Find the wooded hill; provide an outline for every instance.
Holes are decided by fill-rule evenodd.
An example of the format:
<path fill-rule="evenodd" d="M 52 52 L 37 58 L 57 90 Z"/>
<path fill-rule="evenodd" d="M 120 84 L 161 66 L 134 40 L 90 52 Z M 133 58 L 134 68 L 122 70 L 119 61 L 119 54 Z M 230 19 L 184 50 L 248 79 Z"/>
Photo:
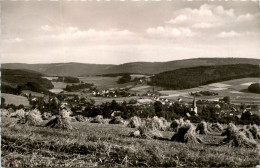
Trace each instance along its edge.
<path fill-rule="evenodd" d="M 49 93 L 49 91 L 48 90 L 53 88 L 54 87 L 51 82 L 47 79 L 42 78 L 43 74 L 36 72 L 25 70 L 17 70 L 5 69 L 1 69 L 1 90 L 3 93 L 20 94 L 18 93 L 22 90 L 29 90 L 37 92 Z"/>
<path fill-rule="evenodd" d="M 236 58 L 197 58 L 193 59 L 180 60 L 165 62 L 135 62 L 122 64 L 118 65 L 100 64 L 71 63 L 64 63 L 42 64 L 30 64 L 14 63 L 2 64 L 2 68 L 9 69 L 24 69 L 36 71 L 44 74 L 48 76 L 86 76 L 91 75 L 114 74 L 120 73 L 141 74 L 158 74 L 163 72 L 168 71 L 174 70 L 182 68 L 187 68 L 199 66 L 221 65 L 240 64 L 245 64 L 260 65 L 260 59 Z"/>
<path fill-rule="evenodd" d="M 154 76 L 151 79 L 150 85 L 159 86 L 168 88 L 173 89 L 185 89 L 192 88 L 212 83 L 219 82 L 227 80 L 243 78 L 248 77 L 259 77 L 260 71 L 260 69 L 258 65 L 243 64 L 237 64 L 233 65 L 229 65 L 209 66 L 202 66 L 190 68 L 184 68 L 166 72 L 161 73 Z"/>

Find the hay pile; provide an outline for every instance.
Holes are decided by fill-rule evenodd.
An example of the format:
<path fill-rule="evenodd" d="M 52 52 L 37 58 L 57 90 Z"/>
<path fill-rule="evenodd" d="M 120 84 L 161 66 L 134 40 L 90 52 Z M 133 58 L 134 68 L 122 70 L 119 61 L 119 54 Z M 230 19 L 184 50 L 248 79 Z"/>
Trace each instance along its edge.
<path fill-rule="evenodd" d="M 1 109 L 1 116 L 4 117 L 8 117 L 9 115 L 9 111 L 5 109 Z"/>
<path fill-rule="evenodd" d="M 165 119 L 156 117 L 152 118 L 149 118 L 145 120 L 143 120 L 140 118 L 135 116 L 131 118 L 129 123 L 127 126 L 131 128 L 136 128 L 136 130 L 132 132 L 129 133 L 130 137 L 135 137 L 149 139 L 158 139 L 163 138 L 163 137 L 159 130 L 161 130 L 166 129 L 166 125 L 164 121 L 163 120 L 167 121 Z M 171 123 L 166 123 L 169 125 L 167 125 L 169 128 L 170 124 Z"/>
<path fill-rule="evenodd" d="M 257 146 L 257 142 L 252 139 L 251 139 L 245 134 L 248 134 L 244 131 L 239 130 L 234 124 L 230 123 L 225 131 L 225 132 L 222 133 L 222 135 L 226 135 L 227 137 L 219 144 L 223 145 L 227 145 L 230 146 L 239 147 L 256 148 Z"/>
<path fill-rule="evenodd" d="M 9 108 L 8 111 L 10 115 L 15 114 L 15 111 L 11 108 Z"/>
<path fill-rule="evenodd" d="M 108 124 L 109 120 L 108 119 L 104 119 L 102 115 L 98 115 L 90 121 L 92 122 L 90 123 L 95 123 Z"/>
<path fill-rule="evenodd" d="M 218 123 L 214 123 L 210 125 L 211 129 L 212 130 L 216 132 L 220 132 L 224 130 L 223 129 L 222 125 L 217 122 Z"/>
<path fill-rule="evenodd" d="M 77 120 L 75 116 L 71 117 L 69 117 L 69 120 L 72 122 L 77 122 Z"/>
<path fill-rule="evenodd" d="M 70 117 L 66 116 L 65 117 L 60 115 L 57 116 L 49 121 L 47 122 L 45 126 L 48 127 L 55 128 L 68 129 L 72 129 Z"/>
<path fill-rule="evenodd" d="M 92 119 L 87 117 L 85 117 L 85 121 L 89 123 L 89 121 L 90 123 Z"/>
<path fill-rule="evenodd" d="M 158 129 L 154 128 L 152 129 L 146 126 L 145 123 L 142 123 L 137 129 L 136 131 L 130 132 L 129 136 L 132 137 L 142 138 L 147 139 L 159 139 L 163 138 L 163 136 Z"/>
<path fill-rule="evenodd" d="M 52 114 L 47 112 L 44 112 L 42 115 L 42 119 L 44 120 L 48 120 L 52 118 Z"/>
<path fill-rule="evenodd" d="M 254 139 L 254 138 L 252 134 L 247 128 L 243 128 L 243 129 L 238 130 L 243 132 L 244 132 L 244 133 L 248 139 Z"/>
<path fill-rule="evenodd" d="M 17 118 L 21 119 L 25 117 L 25 111 L 22 109 L 17 110 L 15 111 L 16 117 Z"/>
<path fill-rule="evenodd" d="M 128 125 L 126 126 L 132 128 L 137 128 L 141 126 L 142 125 L 142 121 L 141 118 L 140 118 L 136 116 L 135 116 L 131 118 Z"/>
<path fill-rule="evenodd" d="M 203 143 L 203 142 L 198 136 L 196 133 L 196 127 L 191 123 L 190 122 L 188 119 L 183 125 L 178 128 L 177 133 L 174 134 L 171 139 L 173 141 L 181 142 L 186 143 Z"/>
<path fill-rule="evenodd" d="M 146 126 L 147 127 L 151 129 L 156 129 L 162 131 L 164 131 L 169 130 L 169 129 L 171 125 L 171 123 L 166 120 L 166 119 L 162 117 L 158 118 L 159 117 L 155 116 L 151 119 L 149 118 L 144 121 Z"/>
<path fill-rule="evenodd" d="M 174 122 L 173 120 L 170 126 L 170 130 L 176 132 L 179 126 L 179 121 L 178 120 L 174 120 Z"/>
<path fill-rule="evenodd" d="M 115 117 L 109 121 L 109 124 L 120 124 L 124 125 L 125 124 L 125 120 L 120 116 L 116 116 L 118 117 Z"/>
<path fill-rule="evenodd" d="M 184 125 L 185 123 L 184 119 L 182 118 L 178 119 L 176 119 L 173 121 L 172 122 L 169 129 L 171 131 L 177 132 L 178 128 Z"/>
<path fill-rule="evenodd" d="M 74 118 L 79 122 L 85 122 L 86 121 L 84 117 L 82 115 L 78 115 Z"/>
<path fill-rule="evenodd" d="M 248 129 L 251 133 L 254 139 L 260 139 L 260 132 L 259 128 L 255 123 L 254 125 L 250 125 L 249 129 Z"/>
<path fill-rule="evenodd" d="M 222 132 L 221 136 L 230 136 L 231 132 L 237 129 L 235 125 L 232 123 L 230 123 L 223 133 Z"/>
<path fill-rule="evenodd" d="M 207 135 L 207 134 L 211 134 L 211 130 L 212 131 L 208 124 L 204 121 L 203 121 L 197 125 L 196 130 L 197 133 Z"/>
<path fill-rule="evenodd" d="M 63 118 L 69 118 L 72 113 L 71 111 L 64 109 L 62 109 L 59 113 L 59 115 Z"/>
<path fill-rule="evenodd" d="M 135 130 L 137 131 L 130 132 L 129 136 L 132 137 L 141 137 L 141 134 L 139 130 Z"/>
<path fill-rule="evenodd" d="M 42 119 L 40 111 L 39 111 L 35 109 L 36 110 L 33 110 L 31 111 L 22 118 L 20 118 L 17 122 L 17 123 L 30 125 L 33 126 L 38 126 L 42 125 Z"/>

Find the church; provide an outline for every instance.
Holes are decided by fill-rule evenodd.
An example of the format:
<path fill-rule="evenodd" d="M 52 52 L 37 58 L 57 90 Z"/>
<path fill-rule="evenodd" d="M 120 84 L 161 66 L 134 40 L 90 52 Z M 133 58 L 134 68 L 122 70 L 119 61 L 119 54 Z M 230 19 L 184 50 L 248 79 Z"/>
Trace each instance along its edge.
<path fill-rule="evenodd" d="M 191 107 L 191 111 L 195 112 L 196 115 L 198 111 L 197 110 L 196 101 L 196 97 L 194 95 L 193 102 Z"/>

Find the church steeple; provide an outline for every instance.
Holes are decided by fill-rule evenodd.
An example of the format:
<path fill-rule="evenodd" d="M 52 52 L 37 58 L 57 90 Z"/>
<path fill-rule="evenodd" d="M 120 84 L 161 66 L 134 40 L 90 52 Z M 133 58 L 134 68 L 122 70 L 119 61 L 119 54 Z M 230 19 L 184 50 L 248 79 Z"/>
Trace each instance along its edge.
<path fill-rule="evenodd" d="M 194 95 L 192 104 L 191 109 L 191 111 L 195 112 L 197 115 L 197 111 L 196 100 L 196 96 Z"/>
<path fill-rule="evenodd" d="M 194 94 L 192 107 L 195 108 L 196 106 L 196 96 Z"/>

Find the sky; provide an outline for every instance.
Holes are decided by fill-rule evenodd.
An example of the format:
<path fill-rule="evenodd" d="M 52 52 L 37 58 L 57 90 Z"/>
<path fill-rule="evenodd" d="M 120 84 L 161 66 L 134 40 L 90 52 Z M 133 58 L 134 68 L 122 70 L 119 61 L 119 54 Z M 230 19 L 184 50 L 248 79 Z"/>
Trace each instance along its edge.
<path fill-rule="evenodd" d="M 256 2 L 248 1 L 162 1 L 95 1 L 1 1 L 1 63 L 51 63 L 74 62 L 102 64 L 120 64 L 130 62 L 159 62 L 193 58 L 205 57 L 209 58 L 222 57 L 260 58 L 260 6 Z"/>

